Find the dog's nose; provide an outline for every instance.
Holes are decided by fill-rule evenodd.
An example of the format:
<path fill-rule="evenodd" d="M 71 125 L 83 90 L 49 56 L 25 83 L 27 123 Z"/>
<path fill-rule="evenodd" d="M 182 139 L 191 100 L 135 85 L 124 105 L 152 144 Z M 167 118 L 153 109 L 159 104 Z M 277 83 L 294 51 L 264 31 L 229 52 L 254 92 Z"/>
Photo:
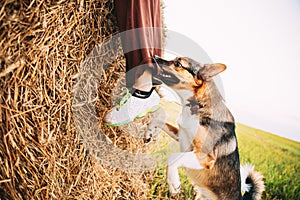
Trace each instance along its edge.
<path fill-rule="evenodd" d="M 156 60 L 160 59 L 160 57 L 156 55 L 155 55 L 152 57 Z"/>
<path fill-rule="evenodd" d="M 161 61 L 166 61 L 159 56 L 158 55 L 154 55 L 153 58 L 156 63 L 160 64 L 163 62 Z"/>

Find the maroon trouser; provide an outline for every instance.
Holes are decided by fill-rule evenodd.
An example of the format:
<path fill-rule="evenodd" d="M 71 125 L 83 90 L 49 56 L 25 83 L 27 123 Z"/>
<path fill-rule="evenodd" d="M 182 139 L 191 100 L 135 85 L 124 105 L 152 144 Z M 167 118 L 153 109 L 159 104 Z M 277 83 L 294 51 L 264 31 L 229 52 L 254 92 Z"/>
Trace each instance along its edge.
<path fill-rule="evenodd" d="M 126 58 L 126 77 L 127 87 L 131 87 L 139 76 L 146 70 L 151 70 L 154 75 L 160 71 L 154 63 L 153 65 L 153 56 L 156 55 L 161 56 L 162 52 L 162 29 L 160 0 L 115 0 L 115 8 L 117 20 L 120 31 L 123 50 Z"/>

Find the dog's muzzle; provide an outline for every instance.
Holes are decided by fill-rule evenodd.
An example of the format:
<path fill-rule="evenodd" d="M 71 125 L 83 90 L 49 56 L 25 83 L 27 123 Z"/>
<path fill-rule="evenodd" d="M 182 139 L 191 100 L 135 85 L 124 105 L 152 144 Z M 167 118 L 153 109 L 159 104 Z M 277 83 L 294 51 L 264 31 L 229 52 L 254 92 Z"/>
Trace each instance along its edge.
<path fill-rule="evenodd" d="M 168 66 L 170 66 L 172 63 L 172 61 L 168 61 L 156 55 L 154 55 L 153 58 L 154 62 L 161 67 Z"/>
<path fill-rule="evenodd" d="M 166 69 L 173 64 L 173 61 L 169 61 L 162 58 L 156 55 L 153 58 L 155 63 L 157 64 L 162 71 L 160 74 L 154 76 L 154 78 L 159 80 L 165 83 L 165 84 L 170 86 L 171 85 L 177 84 L 180 80 L 171 72 L 168 70 Z"/>

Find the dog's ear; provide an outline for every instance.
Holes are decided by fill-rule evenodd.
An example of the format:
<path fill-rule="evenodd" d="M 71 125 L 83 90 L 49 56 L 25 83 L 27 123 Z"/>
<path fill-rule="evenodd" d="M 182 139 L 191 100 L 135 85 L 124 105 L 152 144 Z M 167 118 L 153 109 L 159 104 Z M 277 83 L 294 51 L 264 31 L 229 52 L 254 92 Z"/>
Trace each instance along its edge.
<path fill-rule="evenodd" d="M 226 69 L 226 65 L 219 63 L 215 63 L 213 64 L 205 64 L 204 67 L 200 68 L 200 69 L 197 73 L 197 79 L 203 81 L 208 81 L 212 79 L 212 77 L 220 73 Z"/>

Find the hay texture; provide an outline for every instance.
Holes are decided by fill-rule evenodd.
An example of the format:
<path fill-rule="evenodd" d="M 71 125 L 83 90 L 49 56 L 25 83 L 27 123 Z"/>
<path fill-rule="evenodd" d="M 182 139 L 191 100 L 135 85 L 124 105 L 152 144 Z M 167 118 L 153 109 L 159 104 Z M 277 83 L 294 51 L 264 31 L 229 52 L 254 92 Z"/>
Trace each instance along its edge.
<path fill-rule="evenodd" d="M 74 101 L 74 97 L 84 94 L 80 102 L 92 98 L 89 94 L 82 93 L 89 87 L 85 74 L 80 70 L 87 57 L 93 53 L 95 46 L 118 31 L 113 14 L 113 0 L 84 1 L 80 0 L 70 0 L 52 1 L 48 0 L 18 1 L 5 0 L 0 2 L 0 118 L 1 122 L 0 133 L 0 199 L 147 199 L 150 188 L 149 184 L 153 177 L 153 172 L 131 173 L 105 164 L 106 159 L 101 159 L 105 155 L 109 155 L 112 160 L 122 160 L 116 156 L 119 152 L 128 151 L 134 156 L 137 151 L 147 152 L 146 145 L 141 137 L 133 137 L 126 131 L 126 127 L 120 128 L 105 127 L 100 120 L 114 103 L 111 98 L 113 92 L 122 93 L 122 91 L 114 91 L 116 84 L 123 84 L 122 80 L 118 81 L 124 72 L 124 60 L 121 56 L 121 49 L 109 53 L 118 59 L 110 63 L 108 67 L 99 74 L 99 88 L 95 100 L 89 102 L 94 104 L 96 109 L 94 119 L 98 120 L 99 127 L 103 130 L 103 136 L 93 132 L 90 124 L 85 122 L 89 116 L 84 119 L 76 119 L 72 116 L 76 113 L 82 116 L 89 113 L 87 105 L 81 105 L 79 101 Z M 132 124 L 129 130 L 145 130 L 149 116 Z M 102 144 L 86 143 L 82 141 L 91 141 L 100 137 Z M 74 85 L 84 89 L 74 91 Z M 113 143 L 116 149 L 109 149 Z M 91 135 L 84 135 L 88 130 Z M 137 169 L 141 168 L 138 161 Z M 104 147 L 99 150 L 99 146 Z"/>

